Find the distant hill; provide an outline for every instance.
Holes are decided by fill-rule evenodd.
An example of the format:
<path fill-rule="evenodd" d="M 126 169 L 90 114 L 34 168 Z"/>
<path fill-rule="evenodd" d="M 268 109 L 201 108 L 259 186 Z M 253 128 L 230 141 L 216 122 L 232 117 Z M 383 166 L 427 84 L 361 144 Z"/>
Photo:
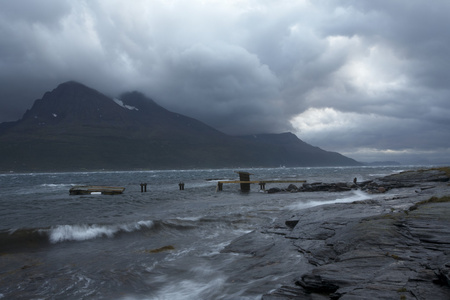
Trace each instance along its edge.
<path fill-rule="evenodd" d="M 363 162 L 364 165 L 371 166 L 398 166 L 402 164 L 400 162 L 392 161 L 375 161 L 373 162 Z"/>
<path fill-rule="evenodd" d="M 253 144 L 257 145 L 257 149 L 266 149 L 269 151 L 258 154 L 259 153 L 254 153 L 255 157 L 259 155 L 261 159 L 276 166 L 278 165 L 287 166 L 343 166 L 360 165 L 357 162 L 336 152 L 326 151 L 308 144 L 301 140 L 295 135 L 293 133 L 287 132 L 288 133 L 274 134 L 260 134 L 240 137 L 243 139 Z"/>
<path fill-rule="evenodd" d="M 0 123 L 0 171 L 59 171 L 92 170 L 175 169 L 198 168 L 302 166 L 331 166 L 360 165 L 356 161 L 335 152 L 329 152 L 307 144 L 299 139 L 292 133 L 255 135 L 239 137 L 229 136 L 195 119 L 168 111 L 144 95 L 138 92 L 125 93 L 117 99 L 113 99 L 97 91 L 79 83 L 71 81 L 62 84 L 36 101 L 19 121 Z"/>

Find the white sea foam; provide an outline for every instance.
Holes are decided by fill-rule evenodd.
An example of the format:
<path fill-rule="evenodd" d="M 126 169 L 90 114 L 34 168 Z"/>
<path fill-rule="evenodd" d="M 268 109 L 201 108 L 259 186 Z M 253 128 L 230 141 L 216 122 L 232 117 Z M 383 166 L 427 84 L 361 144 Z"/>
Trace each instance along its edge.
<path fill-rule="evenodd" d="M 303 202 L 305 201 L 295 203 L 295 204 L 288 206 L 288 208 L 293 209 L 302 209 L 321 205 L 339 203 L 345 203 L 364 200 L 369 199 L 371 198 L 369 194 L 363 192 L 358 190 L 359 191 L 354 191 L 351 196 L 325 201 L 311 201 Z"/>
<path fill-rule="evenodd" d="M 69 188 L 70 187 L 74 186 L 74 184 L 55 184 L 49 183 L 51 184 L 41 184 L 40 187 L 41 187 L 47 191 L 55 191 Z"/>
<path fill-rule="evenodd" d="M 191 217 L 178 217 L 175 219 L 182 221 L 199 221 L 202 217 L 203 216 L 199 216 L 195 217 L 193 216 Z"/>
<path fill-rule="evenodd" d="M 115 225 L 99 225 L 95 224 L 91 225 L 82 224 L 76 225 L 60 225 L 53 227 L 48 230 L 42 230 L 48 233 L 50 242 L 55 243 L 66 241 L 82 241 L 96 238 L 101 237 L 107 237 L 111 238 L 118 232 L 130 232 L 139 230 L 143 228 L 150 228 L 154 225 L 152 221 L 137 221 L 139 222 L 125 224 Z"/>
<path fill-rule="evenodd" d="M 72 184 L 41 184 L 41 186 L 46 187 L 61 187 L 72 186 Z"/>
<path fill-rule="evenodd" d="M 194 279 L 186 279 L 173 283 L 165 284 L 153 299 L 171 299 L 185 300 L 192 299 L 212 299 L 218 296 L 226 281 L 226 278 L 220 274 L 218 274 L 216 270 L 211 270 L 202 266 L 191 269 L 192 277 Z"/>
<path fill-rule="evenodd" d="M 211 245 L 211 249 L 208 250 L 208 252 L 202 254 L 202 256 L 209 257 L 220 254 L 223 249 L 230 244 L 231 241 L 227 241 L 225 242 L 219 243 L 212 246 Z"/>

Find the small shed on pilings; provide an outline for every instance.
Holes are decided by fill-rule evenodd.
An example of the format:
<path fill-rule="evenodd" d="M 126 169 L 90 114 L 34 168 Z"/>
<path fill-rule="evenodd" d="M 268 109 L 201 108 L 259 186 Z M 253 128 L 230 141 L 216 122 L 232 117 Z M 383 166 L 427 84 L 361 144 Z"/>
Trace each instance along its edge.
<path fill-rule="evenodd" d="M 240 183 L 240 187 L 241 191 L 247 192 L 250 191 L 250 182 L 249 184 L 250 179 L 250 175 L 254 175 L 248 172 L 236 171 L 235 172 L 239 174 L 240 180 L 241 181 L 246 181 L 249 183 Z"/>

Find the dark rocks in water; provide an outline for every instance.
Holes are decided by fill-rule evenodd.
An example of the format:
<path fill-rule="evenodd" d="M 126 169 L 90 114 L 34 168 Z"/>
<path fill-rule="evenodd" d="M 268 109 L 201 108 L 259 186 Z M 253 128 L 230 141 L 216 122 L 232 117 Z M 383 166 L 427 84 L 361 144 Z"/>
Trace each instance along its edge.
<path fill-rule="evenodd" d="M 164 246 L 160 248 L 154 249 L 145 250 L 144 252 L 147 253 L 152 253 L 150 254 L 158 253 L 166 251 L 176 250 L 175 249 L 172 245 L 167 245 L 169 246 Z"/>
<path fill-rule="evenodd" d="M 305 182 L 300 188 L 292 184 L 289 185 L 286 189 L 276 188 L 272 188 L 268 190 L 268 193 L 284 192 L 288 191 L 289 192 L 338 192 L 349 191 L 356 188 L 357 186 L 353 184 L 341 183 L 314 183 L 310 184 Z"/>
<path fill-rule="evenodd" d="M 341 183 L 316 183 L 314 184 L 304 184 L 300 190 L 300 191 L 307 192 L 318 191 L 337 192 L 346 191 L 350 191 L 351 189 L 357 187 L 353 184 Z"/>
<path fill-rule="evenodd" d="M 277 188 L 272 188 L 268 190 L 269 193 L 286 192 L 286 191 L 293 192 L 343 192 L 358 189 L 371 194 L 385 193 L 389 190 L 403 188 L 409 188 L 414 187 L 423 183 L 438 182 L 445 182 L 449 181 L 449 177 L 445 171 L 436 169 L 429 170 L 409 171 L 391 175 L 374 180 L 366 181 L 358 183 L 356 182 L 347 183 L 343 182 L 333 183 L 324 183 L 320 182 L 312 183 L 304 183 L 300 188 L 292 184 L 285 189 Z M 421 189 L 433 188 L 433 186 L 423 187 L 422 185 Z"/>
<path fill-rule="evenodd" d="M 292 184 L 290 184 L 287 189 L 287 191 L 292 192 L 298 191 L 298 187 L 296 185 Z"/>
<path fill-rule="evenodd" d="M 272 188 L 266 191 L 269 193 L 288 192 L 336 192 L 349 191 L 353 189 L 356 189 L 356 185 L 352 184 L 342 183 L 314 183 L 310 184 L 305 182 L 300 188 L 293 184 L 290 184 L 286 189 L 276 188 Z"/>
<path fill-rule="evenodd" d="M 280 188 L 270 188 L 268 191 L 267 189 L 267 193 L 278 193 L 282 191 Z"/>

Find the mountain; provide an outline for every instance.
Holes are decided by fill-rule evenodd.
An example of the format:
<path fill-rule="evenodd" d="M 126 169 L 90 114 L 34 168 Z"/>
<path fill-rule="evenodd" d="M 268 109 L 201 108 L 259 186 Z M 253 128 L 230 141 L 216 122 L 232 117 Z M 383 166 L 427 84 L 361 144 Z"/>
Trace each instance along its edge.
<path fill-rule="evenodd" d="M 20 120 L 0 124 L 0 171 L 61 171 L 106 169 L 112 170 L 209 168 L 236 167 L 323 166 L 359 165 L 358 162 L 334 152 L 329 152 L 307 144 L 291 133 L 257 135 L 237 137 L 227 135 L 195 119 L 169 111 L 139 92 L 124 93 L 117 100 L 79 83 L 71 81 L 62 84 L 36 101 Z"/>
<path fill-rule="evenodd" d="M 288 133 L 274 134 L 260 134 L 241 137 L 244 139 L 258 145 L 258 149 L 265 148 L 271 146 L 273 151 L 271 156 L 266 158 L 266 161 L 272 163 L 272 165 L 299 166 L 338 166 L 359 165 L 354 161 L 336 152 L 325 151 L 325 150 L 310 145 L 301 140 L 295 135 L 293 133 L 287 132 Z"/>

